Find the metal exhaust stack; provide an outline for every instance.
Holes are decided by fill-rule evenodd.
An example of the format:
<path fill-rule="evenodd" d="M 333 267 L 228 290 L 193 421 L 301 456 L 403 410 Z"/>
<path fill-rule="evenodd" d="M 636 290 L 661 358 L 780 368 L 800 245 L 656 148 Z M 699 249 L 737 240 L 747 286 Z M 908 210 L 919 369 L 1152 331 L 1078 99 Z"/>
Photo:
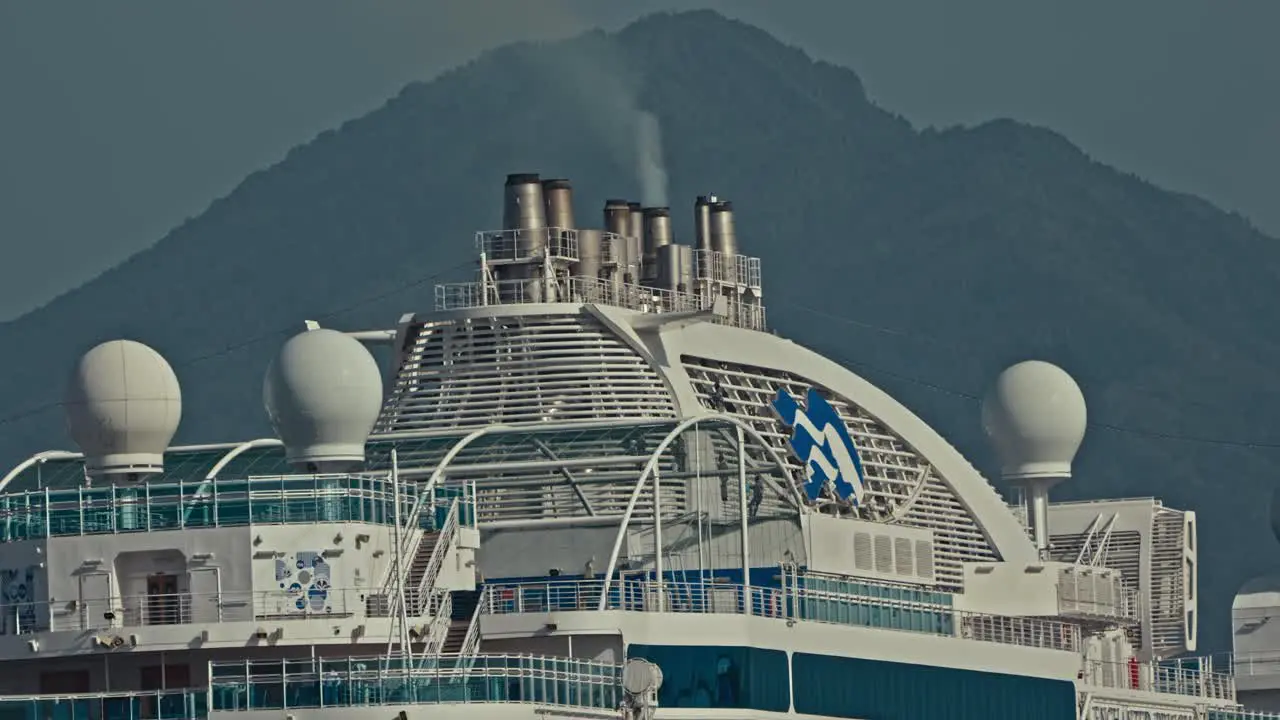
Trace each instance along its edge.
<path fill-rule="evenodd" d="M 571 230 L 576 227 L 574 217 L 572 199 L 572 185 L 567 179 L 549 179 L 541 182 L 542 193 L 545 205 L 545 220 L 548 227 Z"/>
<path fill-rule="evenodd" d="M 728 201 L 720 201 L 711 205 L 710 212 L 711 245 L 712 249 L 719 252 L 726 258 L 736 256 L 737 250 L 732 204 Z"/>
<path fill-rule="evenodd" d="M 596 280 L 600 279 L 604 259 L 603 252 L 604 239 L 602 231 L 598 229 L 580 229 L 576 231 L 578 244 L 578 262 L 572 265 L 572 275 Z"/>
<path fill-rule="evenodd" d="M 629 226 L 627 236 L 628 254 L 632 270 L 630 282 L 637 284 L 646 272 L 643 255 L 642 240 L 644 233 L 644 227 L 643 209 L 640 203 L 631 201 L 628 205 L 629 209 Z"/>
<path fill-rule="evenodd" d="M 698 196 L 695 203 L 695 216 L 696 250 L 705 251 L 711 250 L 711 206 L 717 201 L 714 195 L 710 196 Z"/>
<path fill-rule="evenodd" d="M 657 280 L 659 273 L 658 257 L 660 249 L 671 245 L 673 241 L 669 209 L 665 207 L 651 207 L 643 209 L 643 262 L 645 270 L 641 276 L 651 280 Z"/>
<path fill-rule="evenodd" d="M 613 260 L 617 267 L 615 278 L 615 282 L 623 282 L 628 272 L 628 267 L 630 263 L 629 248 L 626 238 L 630 230 L 630 212 L 629 203 L 623 199 L 607 199 L 604 208 L 604 227 L 606 231 L 615 235 L 612 248 Z"/>
<path fill-rule="evenodd" d="M 539 175 L 530 173 L 508 174 L 504 189 L 504 206 L 503 225 L 505 240 L 494 252 L 512 258 L 535 258 L 542 255 L 547 239 L 546 222 L 546 209 Z M 537 264 L 522 264 L 505 267 L 501 279 L 528 279 L 524 284 L 524 298 L 536 302 L 542 302 L 542 284 L 537 280 L 538 268 Z"/>
<path fill-rule="evenodd" d="M 661 246 L 657 250 L 656 257 L 657 271 L 654 284 L 658 287 L 681 292 L 691 292 L 693 288 L 693 247 L 673 243 Z"/>
<path fill-rule="evenodd" d="M 546 212 L 539 174 L 521 173 L 508 175 L 504 190 L 504 212 L 503 221 L 505 230 L 540 229 L 546 227 Z"/>

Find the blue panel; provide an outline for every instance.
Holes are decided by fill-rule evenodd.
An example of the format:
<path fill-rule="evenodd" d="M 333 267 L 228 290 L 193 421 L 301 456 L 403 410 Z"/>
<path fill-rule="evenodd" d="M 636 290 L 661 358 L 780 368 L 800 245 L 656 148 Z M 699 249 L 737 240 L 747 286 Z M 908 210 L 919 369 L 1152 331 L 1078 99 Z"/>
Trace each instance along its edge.
<path fill-rule="evenodd" d="M 836 717 L 884 720 L 1075 720 L 1076 696 L 1073 682 L 939 667 L 795 653 L 792 657 L 795 692 L 795 712 Z"/>
<path fill-rule="evenodd" d="M 789 709 L 788 671 L 786 654 L 782 651 L 743 647 L 664 646 L 637 644 L 628 647 L 628 656 L 644 658 L 659 666 L 663 674 L 663 683 L 659 693 L 659 706 L 685 708 L 737 708 L 784 712 Z"/>

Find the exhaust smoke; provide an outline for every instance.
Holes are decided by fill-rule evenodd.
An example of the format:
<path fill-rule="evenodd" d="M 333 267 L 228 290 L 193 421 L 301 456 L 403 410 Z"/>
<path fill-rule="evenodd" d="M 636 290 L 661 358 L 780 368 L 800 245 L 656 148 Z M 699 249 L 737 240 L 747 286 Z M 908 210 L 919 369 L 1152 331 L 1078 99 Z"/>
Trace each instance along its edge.
<path fill-rule="evenodd" d="M 667 197 L 668 179 L 664 161 L 660 128 L 658 118 L 653 113 L 646 111 L 637 111 L 636 122 L 636 172 L 641 191 L 641 204 L 646 207 L 668 207 Z"/>

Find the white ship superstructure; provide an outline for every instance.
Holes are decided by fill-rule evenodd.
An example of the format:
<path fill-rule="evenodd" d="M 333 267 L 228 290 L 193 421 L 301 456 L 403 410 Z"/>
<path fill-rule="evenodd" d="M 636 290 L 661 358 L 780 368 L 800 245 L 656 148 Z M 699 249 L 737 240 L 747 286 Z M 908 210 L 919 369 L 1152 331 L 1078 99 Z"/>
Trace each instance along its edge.
<path fill-rule="evenodd" d="M 126 339 L 97 346 L 79 361 L 68 389 L 69 425 L 79 449 L 36 453 L 0 479 L 0 720 L 97 718 L 342 720 L 447 713 L 450 717 L 719 718 L 805 716 L 870 720 L 1185 719 L 1265 717 L 1242 710 L 1231 670 L 1196 657 L 1195 516 L 1150 499 L 1050 504 L 1049 489 L 1068 478 L 1086 426 L 1083 395 L 1066 373 L 1044 362 L 1021 362 L 999 376 L 982 412 L 1011 489 L 1024 499 L 1013 508 L 954 447 L 899 403 L 845 367 L 767 331 L 759 260 L 741 253 L 730 202 L 706 195 L 694 203 L 694 244 L 676 243 L 670 211 L 610 199 L 600 229 L 576 227 L 570 183 L 521 173 L 507 177 L 503 230 L 477 234 L 477 280 L 438 287 L 434 312 L 402 316 L 395 329 L 343 332 L 308 323 L 265 370 L 264 399 L 276 436 L 218 445 L 170 447 L 182 414 L 178 377 L 150 347 Z M 393 360 L 381 369 L 362 343 L 391 343 Z"/>

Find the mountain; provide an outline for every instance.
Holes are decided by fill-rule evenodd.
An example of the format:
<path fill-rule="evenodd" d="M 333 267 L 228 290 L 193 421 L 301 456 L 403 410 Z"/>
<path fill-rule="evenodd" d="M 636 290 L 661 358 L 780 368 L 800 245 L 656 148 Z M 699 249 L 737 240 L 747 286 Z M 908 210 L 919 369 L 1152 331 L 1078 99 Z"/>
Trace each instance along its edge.
<path fill-rule="evenodd" d="M 0 379 L 1 459 L 10 464 L 39 449 L 68 446 L 57 407 L 67 371 L 80 353 L 101 340 L 124 335 L 148 342 L 172 360 L 183 382 L 186 404 L 181 441 L 233 440 L 269 433 L 261 407 L 261 375 L 277 346 L 309 317 L 346 328 L 389 327 L 403 311 L 431 309 L 434 281 L 468 278 L 474 229 L 499 226 L 501 181 L 506 172 L 533 171 L 574 179 L 579 222 L 595 218 L 606 196 L 661 195 L 661 180 L 638 172 L 637 126 L 644 111 L 657 118 L 678 234 L 691 235 L 690 199 L 709 190 L 734 200 L 744 251 L 761 256 L 771 323 L 783 333 L 844 361 L 914 409 L 993 476 L 974 399 L 1007 363 L 1033 356 L 1060 363 L 1082 382 L 1094 422 L 1076 466 L 1077 477 L 1054 497 L 1155 495 L 1199 513 L 1203 649 L 1230 647 L 1230 597 L 1247 578 L 1275 569 L 1266 509 L 1280 457 L 1271 428 L 1280 387 L 1280 339 L 1270 321 L 1280 302 L 1280 247 L 1241 219 L 1098 163 L 1056 133 L 1002 119 L 971 128 L 921 130 L 870 102 L 853 71 L 815 61 L 754 28 L 708 12 L 648 16 L 615 34 L 593 33 L 565 42 L 503 47 L 428 83 L 411 84 L 379 110 L 318 136 L 119 267 L 0 329 L 8 370 Z"/>

